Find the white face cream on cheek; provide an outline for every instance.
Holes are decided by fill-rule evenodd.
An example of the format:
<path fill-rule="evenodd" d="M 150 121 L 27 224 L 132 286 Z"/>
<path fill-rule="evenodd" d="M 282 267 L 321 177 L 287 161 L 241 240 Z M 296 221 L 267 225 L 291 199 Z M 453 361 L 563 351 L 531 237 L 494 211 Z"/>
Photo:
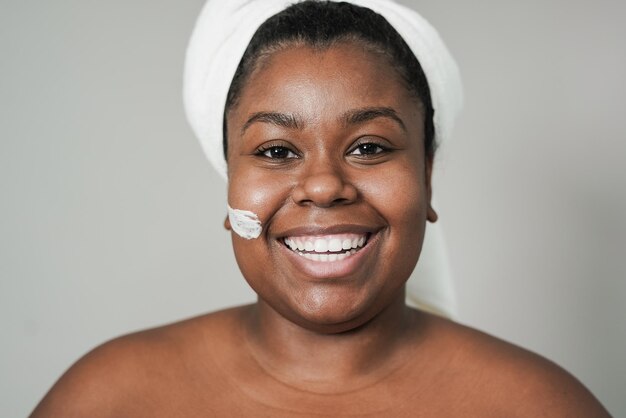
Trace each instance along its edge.
<path fill-rule="evenodd" d="M 231 226 L 234 232 L 238 234 L 241 237 L 248 240 L 258 238 L 262 231 L 262 225 L 257 215 L 250 211 L 241 210 L 232 208 L 228 204 L 228 215 Z"/>

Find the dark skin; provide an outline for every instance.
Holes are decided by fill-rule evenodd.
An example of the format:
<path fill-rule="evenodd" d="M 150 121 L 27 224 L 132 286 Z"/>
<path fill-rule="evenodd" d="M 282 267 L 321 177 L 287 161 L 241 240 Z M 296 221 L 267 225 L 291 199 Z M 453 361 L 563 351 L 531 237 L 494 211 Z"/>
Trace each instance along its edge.
<path fill-rule="evenodd" d="M 249 241 L 233 234 L 233 245 L 240 269 L 259 297 L 258 302 L 119 338 L 100 347 L 77 362 L 55 385 L 33 413 L 33 417 L 95 417 L 144 416 L 148 417 L 243 416 L 380 416 L 384 417 L 453 416 L 603 417 L 609 415 L 582 384 L 556 365 L 527 351 L 462 325 L 404 306 L 404 284 L 417 261 L 427 221 L 436 221 L 436 214 L 430 206 L 432 160 L 424 153 L 422 105 L 407 90 L 386 59 L 351 43 L 340 43 L 322 51 L 296 45 L 273 54 L 252 74 L 227 119 L 229 135 L 229 205 L 257 213 L 263 224 L 263 234 Z M 349 262 L 323 266 L 319 262 L 301 259 L 284 245 L 284 237 L 340 233 L 367 234 L 368 242 Z"/>

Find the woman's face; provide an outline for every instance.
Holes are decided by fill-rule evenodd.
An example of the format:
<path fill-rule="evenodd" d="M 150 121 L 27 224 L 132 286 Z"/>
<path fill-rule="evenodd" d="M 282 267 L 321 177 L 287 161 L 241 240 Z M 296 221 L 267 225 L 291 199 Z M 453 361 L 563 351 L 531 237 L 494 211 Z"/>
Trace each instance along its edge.
<path fill-rule="evenodd" d="M 311 329 L 332 332 L 344 331 L 363 324 L 392 303 L 403 302 L 405 282 L 416 264 L 421 249 L 430 201 L 430 162 L 425 159 L 422 106 L 408 91 L 386 59 L 353 42 L 344 42 L 323 50 L 316 50 L 306 46 L 294 46 L 275 53 L 265 60 L 247 81 L 237 105 L 228 114 L 228 200 L 231 207 L 254 212 L 262 222 L 263 231 L 259 238 L 248 240 L 232 234 L 236 258 L 243 275 L 262 301 L 293 322 Z"/>

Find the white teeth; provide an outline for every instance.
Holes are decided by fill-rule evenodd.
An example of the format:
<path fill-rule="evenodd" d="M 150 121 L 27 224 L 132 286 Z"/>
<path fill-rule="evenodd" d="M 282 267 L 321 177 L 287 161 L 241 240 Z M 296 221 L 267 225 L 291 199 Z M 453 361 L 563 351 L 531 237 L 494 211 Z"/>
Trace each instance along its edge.
<path fill-rule="evenodd" d="M 289 239 L 285 239 L 285 244 L 289 246 L 293 251 L 296 251 L 297 249 L 297 247 L 294 241 Z"/>
<path fill-rule="evenodd" d="M 328 244 L 327 240 L 323 239 L 316 239 L 314 245 L 314 251 L 318 253 L 323 253 L 328 251 Z"/>
<path fill-rule="evenodd" d="M 343 260 L 347 257 L 356 253 L 359 249 L 365 245 L 367 239 L 366 235 L 348 234 L 340 234 L 323 237 L 308 237 L 304 236 L 298 237 L 288 237 L 284 239 L 284 243 L 293 251 L 304 257 L 315 261 L 330 262 Z"/>
<path fill-rule="evenodd" d="M 338 238 L 332 238 L 328 243 L 328 251 L 335 252 L 341 251 L 342 249 L 342 241 Z"/>
<path fill-rule="evenodd" d="M 324 262 L 329 262 L 340 261 L 356 253 L 355 249 L 341 253 L 324 254 L 314 253 L 306 253 L 298 252 L 299 255 L 310 260 Z"/>

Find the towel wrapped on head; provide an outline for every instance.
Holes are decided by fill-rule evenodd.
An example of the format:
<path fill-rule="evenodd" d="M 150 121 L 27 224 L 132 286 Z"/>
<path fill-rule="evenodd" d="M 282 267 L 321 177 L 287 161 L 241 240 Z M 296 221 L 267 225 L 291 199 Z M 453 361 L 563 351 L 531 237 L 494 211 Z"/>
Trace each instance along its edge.
<path fill-rule="evenodd" d="M 256 30 L 269 18 L 293 4 L 294 0 L 209 0 L 205 5 L 196 23 L 187 51 L 184 75 L 184 103 L 188 120 L 211 164 L 222 177 L 227 181 L 227 169 L 223 151 L 223 119 L 228 92 L 240 61 Z M 416 12 L 390 0 L 350 0 L 349 3 L 368 8 L 383 16 L 402 37 L 418 60 L 427 79 L 434 113 L 435 144 L 440 144 L 449 138 L 463 101 L 462 88 L 458 67 L 435 29 Z M 455 295 L 441 230 L 439 224 L 429 224 L 418 264 L 407 284 L 407 304 L 445 316 L 454 317 L 456 313 Z"/>

